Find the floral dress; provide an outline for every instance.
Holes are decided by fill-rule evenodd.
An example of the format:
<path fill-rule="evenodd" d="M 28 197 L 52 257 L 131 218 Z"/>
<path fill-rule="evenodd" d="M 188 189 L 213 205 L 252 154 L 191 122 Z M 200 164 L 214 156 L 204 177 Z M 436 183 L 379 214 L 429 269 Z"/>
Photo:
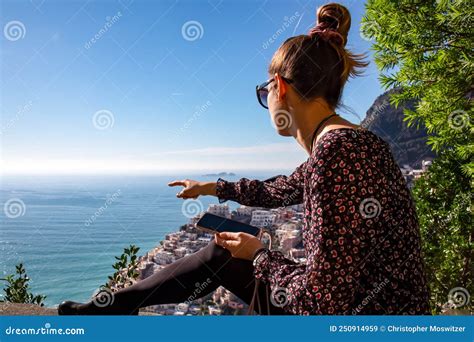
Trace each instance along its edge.
<path fill-rule="evenodd" d="M 287 258 L 279 251 L 269 251 L 269 256 L 254 269 L 254 276 L 270 286 L 272 293 L 285 296 L 282 307 L 287 314 L 307 315 L 364 314 L 376 315 L 429 314 L 429 294 L 421 252 L 419 226 L 412 198 L 401 172 L 393 158 L 389 145 L 374 133 L 362 128 L 341 128 L 328 131 L 320 137 L 312 154 L 289 176 L 281 175 L 262 181 L 243 178 L 236 182 L 230 182 L 221 178 L 217 180 L 216 194 L 220 203 L 231 200 L 247 206 L 275 208 L 304 203 L 304 222 L 302 234 L 306 263 L 299 263 Z"/>

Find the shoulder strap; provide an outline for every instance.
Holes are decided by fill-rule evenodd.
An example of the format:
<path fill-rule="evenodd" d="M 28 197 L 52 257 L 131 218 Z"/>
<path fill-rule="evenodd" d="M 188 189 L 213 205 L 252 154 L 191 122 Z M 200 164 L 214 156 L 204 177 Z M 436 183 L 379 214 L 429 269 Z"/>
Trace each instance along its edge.
<path fill-rule="evenodd" d="M 258 288 L 260 283 L 260 279 L 255 279 L 255 283 L 254 290 L 251 301 L 249 305 L 248 311 L 247 314 L 249 315 L 253 315 L 255 302 L 255 299 L 258 298 Z"/>

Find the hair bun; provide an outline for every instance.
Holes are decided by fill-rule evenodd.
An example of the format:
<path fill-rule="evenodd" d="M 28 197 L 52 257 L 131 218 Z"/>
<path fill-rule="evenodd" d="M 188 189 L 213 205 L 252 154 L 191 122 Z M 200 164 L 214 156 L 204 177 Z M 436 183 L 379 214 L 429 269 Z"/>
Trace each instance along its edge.
<path fill-rule="evenodd" d="M 312 36 L 317 33 L 320 37 L 338 44 L 345 46 L 347 42 L 347 37 L 351 23 L 351 17 L 347 8 L 342 5 L 335 3 L 329 3 L 318 8 L 317 13 L 317 24 L 314 28 L 310 30 L 309 35 Z"/>

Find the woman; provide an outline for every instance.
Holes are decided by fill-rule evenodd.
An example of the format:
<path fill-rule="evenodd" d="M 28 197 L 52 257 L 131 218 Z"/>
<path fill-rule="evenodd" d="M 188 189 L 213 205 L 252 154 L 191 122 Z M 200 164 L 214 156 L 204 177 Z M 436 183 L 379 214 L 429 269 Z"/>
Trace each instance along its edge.
<path fill-rule="evenodd" d="M 259 314 L 429 314 L 428 291 L 420 250 L 420 235 L 413 202 L 403 177 L 393 158 L 388 144 L 373 133 L 347 121 L 335 113 L 345 83 L 349 76 L 357 76 L 366 65 L 361 56 L 353 54 L 345 49 L 350 23 L 350 15 L 345 7 L 332 3 L 319 8 L 317 14 L 318 24 L 308 34 L 290 38 L 275 52 L 268 70 L 270 79 L 256 88 L 258 100 L 269 111 L 280 135 L 294 137 L 310 157 L 289 176 L 278 176 L 262 181 L 243 178 L 236 182 L 229 182 L 220 178 L 215 182 L 201 182 L 186 180 L 170 182 L 170 186 L 185 186 L 176 196 L 184 199 L 207 195 L 217 196 L 220 202 L 231 200 L 250 206 L 273 208 L 304 203 L 303 241 L 306 254 L 306 263 L 300 264 L 284 257 L 282 253 L 265 248 L 257 237 L 243 233 L 221 233 L 206 247 L 193 254 L 180 259 L 149 277 L 114 294 L 112 303 L 106 306 L 93 302 L 85 303 L 63 302 L 59 307 L 59 314 L 137 314 L 139 307 L 157 304 L 185 302 L 195 293 L 196 284 L 208 284 L 198 295 L 203 297 L 222 285 L 249 304 L 252 299 L 256 282 L 261 283 L 255 295 L 260 305 L 256 310 Z"/>

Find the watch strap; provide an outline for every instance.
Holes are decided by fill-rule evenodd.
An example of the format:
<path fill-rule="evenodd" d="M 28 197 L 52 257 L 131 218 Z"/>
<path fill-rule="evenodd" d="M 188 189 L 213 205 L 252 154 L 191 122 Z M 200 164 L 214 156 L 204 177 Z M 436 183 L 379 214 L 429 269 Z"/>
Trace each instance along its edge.
<path fill-rule="evenodd" d="M 255 252 L 253 259 L 253 265 L 256 266 L 258 264 L 262 257 L 262 255 L 269 252 L 268 248 L 263 247 L 259 249 Z"/>

